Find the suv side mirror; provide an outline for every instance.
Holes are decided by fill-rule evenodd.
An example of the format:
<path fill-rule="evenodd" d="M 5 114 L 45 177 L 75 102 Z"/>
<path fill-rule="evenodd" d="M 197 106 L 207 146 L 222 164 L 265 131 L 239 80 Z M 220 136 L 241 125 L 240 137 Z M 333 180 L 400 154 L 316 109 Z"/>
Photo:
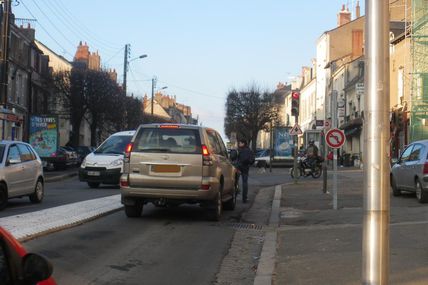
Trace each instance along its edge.
<path fill-rule="evenodd" d="M 229 156 L 230 160 L 235 161 L 238 157 L 238 152 L 236 150 L 232 149 L 233 150 L 230 150 Z"/>
<path fill-rule="evenodd" d="M 24 280 L 29 284 L 35 284 L 41 281 L 48 279 L 52 275 L 53 269 L 52 264 L 48 260 L 41 256 L 33 253 L 29 253 L 24 256 L 22 262 L 22 269 Z"/>
<path fill-rule="evenodd" d="M 392 165 L 397 164 L 401 163 L 399 162 L 401 161 L 397 158 L 392 158 L 391 161 Z"/>

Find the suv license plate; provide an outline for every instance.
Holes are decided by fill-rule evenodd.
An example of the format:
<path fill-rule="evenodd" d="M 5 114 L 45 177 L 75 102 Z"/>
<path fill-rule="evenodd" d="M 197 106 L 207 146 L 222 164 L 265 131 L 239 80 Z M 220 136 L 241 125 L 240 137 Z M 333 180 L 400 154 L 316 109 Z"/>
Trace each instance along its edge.
<path fill-rule="evenodd" d="M 152 166 L 152 170 L 153 172 L 162 173 L 176 173 L 180 172 L 181 169 L 180 166 L 176 165 L 154 165 Z"/>
<path fill-rule="evenodd" d="M 87 175 L 92 176 L 100 176 L 100 172 L 98 171 L 89 171 L 88 170 Z"/>

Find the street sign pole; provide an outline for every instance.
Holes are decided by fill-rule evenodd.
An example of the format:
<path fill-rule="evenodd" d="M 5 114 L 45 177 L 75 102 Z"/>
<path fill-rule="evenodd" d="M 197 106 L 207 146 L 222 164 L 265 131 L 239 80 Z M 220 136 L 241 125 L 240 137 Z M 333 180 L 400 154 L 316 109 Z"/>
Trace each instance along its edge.
<path fill-rule="evenodd" d="M 294 176 L 293 174 L 294 180 L 294 184 L 297 184 L 298 182 L 298 173 L 297 164 L 298 146 L 297 148 L 298 141 L 298 137 L 296 133 L 295 137 L 294 142 L 294 159 L 293 164 Z M 293 131 L 296 127 L 297 126 L 300 131 L 300 127 L 298 127 L 298 116 L 295 116 L 295 120 L 296 124 L 294 128 L 293 127 Z"/>
<path fill-rule="evenodd" d="M 364 214 L 362 242 L 362 284 L 375 285 L 384 285 L 389 283 L 389 218 L 390 206 L 389 193 L 390 189 L 389 180 L 389 159 L 390 155 L 389 142 L 390 135 L 389 116 L 389 41 L 390 37 L 389 0 L 366 0 L 365 5 L 366 9 L 365 28 L 365 60 L 366 64 L 365 71 L 365 103 L 364 140 L 366 144 L 364 151 Z"/>
<path fill-rule="evenodd" d="M 333 209 L 337 211 L 338 205 L 338 201 L 337 203 L 338 198 L 337 187 L 337 149 L 333 149 L 333 190 L 332 188 L 333 196 Z M 338 124 L 337 122 L 338 118 L 337 111 L 337 91 L 333 89 L 332 95 L 332 99 L 331 97 L 332 103 L 331 117 L 332 119 L 332 129 L 336 129 Z"/>

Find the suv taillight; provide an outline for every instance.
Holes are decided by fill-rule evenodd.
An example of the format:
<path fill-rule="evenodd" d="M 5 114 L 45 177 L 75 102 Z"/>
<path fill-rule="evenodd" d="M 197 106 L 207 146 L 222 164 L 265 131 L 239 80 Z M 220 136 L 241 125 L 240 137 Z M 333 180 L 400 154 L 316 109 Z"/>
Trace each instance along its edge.
<path fill-rule="evenodd" d="M 202 145 L 203 164 L 205 166 L 209 166 L 213 165 L 212 157 L 211 156 L 207 146 L 206 145 Z"/>
<path fill-rule="evenodd" d="M 122 175 L 122 177 L 120 179 L 120 186 L 123 187 L 129 187 L 129 175 Z"/>
<path fill-rule="evenodd" d="M 428 162 L 425 162 L 423 170 L 423 173 L 424 175 L 428 174 Z"/>
<path fill-rule="evenodd" d="M 133 148 L 133 144 L 131 143 L 130 143 L 126 146 L 125 151 L 125 159 L 129 159 Z"/>

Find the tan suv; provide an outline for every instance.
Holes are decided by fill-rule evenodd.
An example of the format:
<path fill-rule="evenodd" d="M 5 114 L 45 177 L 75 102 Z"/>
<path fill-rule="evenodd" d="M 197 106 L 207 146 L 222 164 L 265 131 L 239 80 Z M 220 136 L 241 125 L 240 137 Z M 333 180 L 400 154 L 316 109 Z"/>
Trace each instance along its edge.
<path fill-rule="evenodd" d="M 125 208 L 125 212 L 128 217 L 137 217 L 142 215 L 143 205 L 150 202 L 158 206 L 178 205 L 184 203 L 198 203 L 207 209 L 210 219 L 219 220 L 223 209 L 232 211 L 235 207 L 239 181 L 237 171 L 232 164 L 225 146 L 219 134 L 214 129 L 191 125 L 169 124 L 148 124 L 140 126 L 125 151 L 124 172 L 120 179 L 122 203 Z M 235 152 L 231 156 L 236 156 Z"/>

